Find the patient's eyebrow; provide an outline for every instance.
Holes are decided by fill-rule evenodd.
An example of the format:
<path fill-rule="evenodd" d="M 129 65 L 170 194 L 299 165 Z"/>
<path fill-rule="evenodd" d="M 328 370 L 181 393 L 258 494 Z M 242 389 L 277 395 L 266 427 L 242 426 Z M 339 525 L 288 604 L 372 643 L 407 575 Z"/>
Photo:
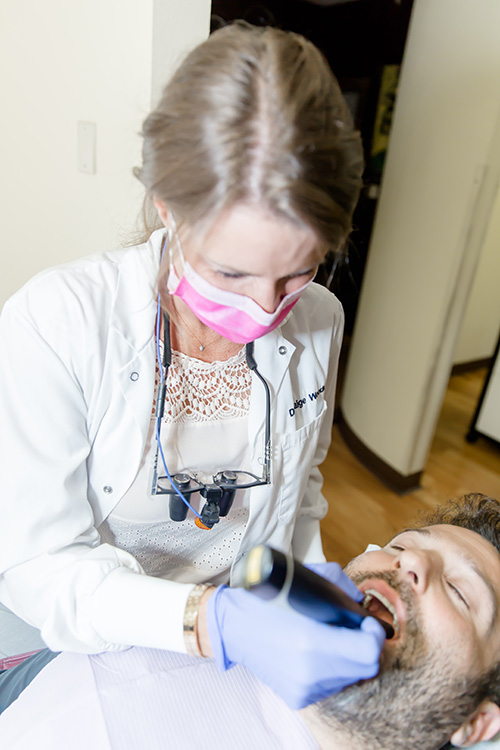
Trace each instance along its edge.
<path fill-rule="evenodd" d="M 464 550 L 457 548 L 458 557 L 478 576 L 486 587 L 488 591 L 491 607 L 492 615 L 488 627 L 488 635 L 490 635 L 496 623 L 498 615 L 498 603 L 495 590 L 491 582 L 478 567 L 476 563 Z M 411 528 L 402 530 L 391 541 L 406 533 L 419 534 L 423 536 L 438 538 L 433 532 L 432 528 Z"/>

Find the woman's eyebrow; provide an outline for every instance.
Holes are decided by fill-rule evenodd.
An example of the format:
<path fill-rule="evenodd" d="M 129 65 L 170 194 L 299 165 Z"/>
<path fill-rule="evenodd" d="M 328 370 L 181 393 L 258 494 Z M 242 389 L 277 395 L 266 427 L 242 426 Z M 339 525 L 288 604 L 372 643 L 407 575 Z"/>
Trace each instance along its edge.
<path fill-rule="evenodd" d="M 249 273 L 249 272 L 229 266 L 224 263 L 219 262 L 210 258 L 206 258 L 205 262 L 214 269 L 235 274 L 239 274 L 248 276 L 253 275 Z"/>
<path fill-rule="evenodd" d="M 206 262 L 208 266 L 215 270 L 236 275 L 252 278 L 259 278 L 259 275 L 252 272 L 232 267 L 218 261 L 207 258 Z M 286 276 L 282 277 L 284 279 L 290 277 L 302 275 L 310 272 L 317 268 L 318 264 L 313 262 L 312 264 L 299 268 Z"/>
<path fill-rule="evenodd" d="M 476 561 L 462 549 L 458 548 L 457 554 L 461 561 L 466 564 L 469 569 L 480 579 L 488 591 L 488 597 L 490 600 L 492 613 L 488 627 L 488 636 L 492 632 L 497 620 L 499 608 L 495 590 L 491 582 L 478 567 Z M 433 532 L 432 528 L 414 528 L 402 530 L 391 541 L 403 534 L 408 533 L 417 534 L 428 537 L 438 538 Z"/>

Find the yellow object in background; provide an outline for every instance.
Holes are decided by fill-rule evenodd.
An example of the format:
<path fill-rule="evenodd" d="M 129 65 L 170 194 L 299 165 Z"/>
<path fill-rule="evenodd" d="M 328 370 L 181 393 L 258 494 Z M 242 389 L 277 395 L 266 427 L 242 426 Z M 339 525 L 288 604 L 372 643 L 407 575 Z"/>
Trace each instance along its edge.
<path fill-rule="evenodd" d="M 392 121 L 400 70 L 400 65 L 387 65 L 383 67 L 376 114 L 371 149 L 371 166 L 378 171 L 382 171 L 386 153 Z"/>

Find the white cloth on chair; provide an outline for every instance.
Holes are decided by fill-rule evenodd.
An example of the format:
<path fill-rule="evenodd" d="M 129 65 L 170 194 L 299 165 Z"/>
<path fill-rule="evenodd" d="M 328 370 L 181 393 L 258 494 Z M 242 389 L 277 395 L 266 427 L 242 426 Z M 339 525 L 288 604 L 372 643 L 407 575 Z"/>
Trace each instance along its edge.
<path fill-rule="evenodd" d="M 133 648 L 123 652 L 88 656 L 64 653 L 52 661 L 0 717 L 1 750 L 89 750 L 163 750 L 168 747 L 190 750 L 235 750 L 291 750 L 318 750 L 318 746 L 299 714 L 291 710 L 268 688 L 242 667 L 235 667 L 225 673 L 220 672 L 211 659 L 198 659 L 182 654 L 158 650 Z"/>

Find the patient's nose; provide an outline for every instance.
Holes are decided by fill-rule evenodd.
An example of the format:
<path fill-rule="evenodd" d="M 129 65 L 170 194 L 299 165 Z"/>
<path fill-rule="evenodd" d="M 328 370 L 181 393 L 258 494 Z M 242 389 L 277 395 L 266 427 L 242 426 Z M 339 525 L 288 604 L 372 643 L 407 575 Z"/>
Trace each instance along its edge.
<path fill-rule="evenodd" d="M 439 561 L 433 551 L 422 549 L 405 549 L 400 552 L 395 562 L 395 567 L 400 570 L 403 579 L 410 583 L 410 584 L 417 593 L 423 594 L 428 586 L 432 575 L 439 563 Z"/>

